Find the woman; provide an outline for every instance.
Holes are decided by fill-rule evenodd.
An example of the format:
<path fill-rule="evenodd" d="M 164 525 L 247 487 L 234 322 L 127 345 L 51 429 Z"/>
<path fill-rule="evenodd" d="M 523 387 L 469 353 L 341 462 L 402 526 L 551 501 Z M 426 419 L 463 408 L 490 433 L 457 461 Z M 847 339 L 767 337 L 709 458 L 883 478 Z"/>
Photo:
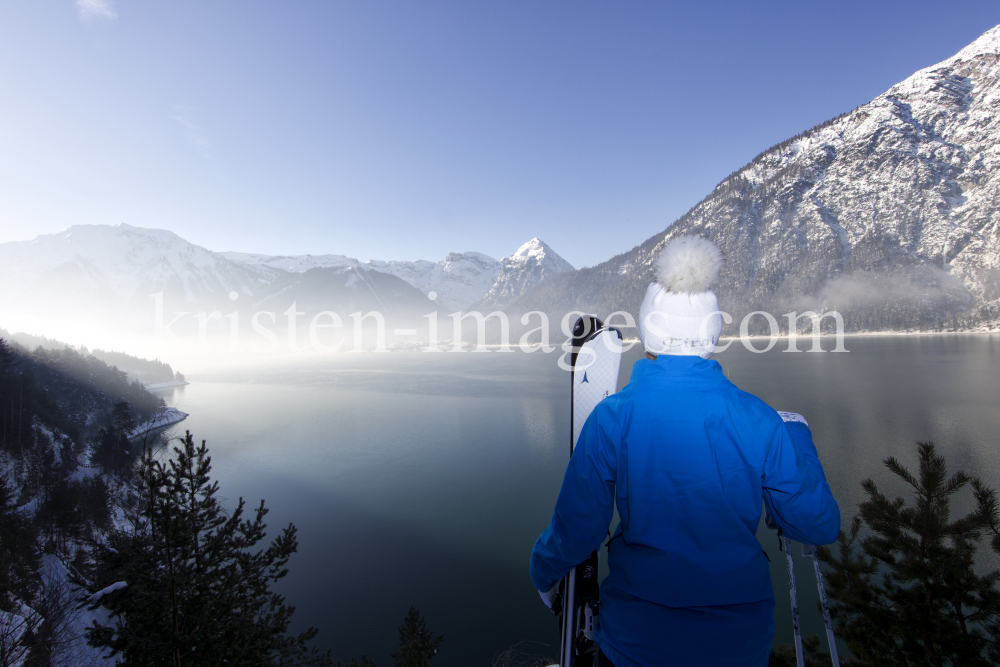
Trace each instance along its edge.
<path fill-rule="evenodd" d="M 601 584 L 601 608 L 595 637 L 602 664 L 620 667 L 666 665 L 767 666 L 774 629 L 774 599 L 767 558 L 755 536 L 764 503 L 786 536 L 809 545 L 835 542 L 841 520 L 811 438 L 794 441 L 781 417 L 764 402 L 729 383 L 717 362 L 711 359 L 723 326 L 716 296 L 710 289 L 723 263 L 720 250 L 707 239 L 682 235 L 669 243 L 656 263 L 656 281 L 649 286 L 640 310 L 639 335 L 648 357 L 635 363 L 629 385 L 597 405 L 583 429 L 563 481 L 552 522 L 535 544 L 530 563 L 531 578 L 546 604 L 551 604 L 558 581 L 603 542 L 616 503 L 621 521 L 608 543 L 610 575 Z"/>

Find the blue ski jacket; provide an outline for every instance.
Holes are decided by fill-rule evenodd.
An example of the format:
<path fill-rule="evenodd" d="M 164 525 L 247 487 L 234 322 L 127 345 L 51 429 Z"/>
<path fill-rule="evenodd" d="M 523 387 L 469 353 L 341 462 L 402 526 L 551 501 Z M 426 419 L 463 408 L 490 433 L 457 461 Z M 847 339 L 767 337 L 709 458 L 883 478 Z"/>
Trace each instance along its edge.
<path fill-rule="evenodd" d="M 566 472 L 550 525 L 537 540 L 530 561 L 530 576 L 539 591 L 547 591 L 605 540 L 616 503 L 621 520 L 608 543 L 609 576 L 603 581 L 597 643 L 617 666 L 675 664 L 656 657 L 663 648 L 664 623 L 694 644 L 708 630 L 700 625 L 730 622 L 730 638 L 738 639 L 741 626 L 749 644 L 769 653 L 773 629 L 774 595 L 766 557 L 755 535 L 762 513 L 762 502 L 788 538 L 807 544 L 828 544 L 837 540 L 841 519 L 806 424 L 785 422 L 771 407 L 727 381 L 718 362 L 697 357 L 660 355 L 656 361 L 641 359 L 634 364 L 629 385 L 601 402 L 587 419 Z M 727 661 L 736 645 L 723 649 L 713 661 L 713 644 L 696 646 L 696 664 L 759 664 L 753 661 Z"/>

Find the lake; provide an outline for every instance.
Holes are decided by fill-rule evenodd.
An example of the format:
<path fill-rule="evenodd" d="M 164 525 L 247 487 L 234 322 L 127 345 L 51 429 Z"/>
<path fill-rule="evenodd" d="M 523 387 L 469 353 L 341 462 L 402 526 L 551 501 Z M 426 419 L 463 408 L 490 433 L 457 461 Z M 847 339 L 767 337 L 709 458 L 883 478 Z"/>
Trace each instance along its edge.
<path fill-rule="evenodd" d="M 208 443 L 221 493 L 231 507 L 241 495 L 252 505 L 265 498 L 272 537 L 289 521 L 298 526 L 299 548 L 278 588 L 296 610 L 293 628 L 320 627 L 316 643 L 344 661 L 365 654 L 386 667 L 397 642 L 397 628 L 411 604 L 420 609 L 432 630 L 445 636 L 437 662 L 440 666 L 487 665 L 503 650 L 521 642 L 524 652 L 555 657 L 559 651 L 555 619 L 541 604 L 528 576 L 528 559 L 534 541 L 548 523 L 569 454 L 569 375 L 556 366 L 557 354 L 532 353 L 426 354 L 415 352 L 304 357 L 188 373 L 191 385 L 162 393 L 169 404 L 191 414 L 181 426 Z M 951 471 L 962 469 L 1000 487 L 1000 339 L 990 335 L 848 337 L 846 353 L 785 353 L 783 341 L 767 354 L 752 354 L 737 342 L 717 357 L 731 381 L 778 409 L 801 413 L 808 419 L 846 528 L 861 498 L 860 481 L 871 476 L 890 493 L 904 492 L 880 464 L 890 454 L 915 469 L 917 440 L 933 440 L 946 456 Z M 762 528 L 757 535 L 770 557 L 777 598 L 777 641 L 792 641 L 784 562 L 774 534 Z M 804 632 L 822 632 L 810 562 L 798 556 L 796 563 Z M 640 352 L 637 345 L 624 358 L 620 379 L 623 387 Z"/>

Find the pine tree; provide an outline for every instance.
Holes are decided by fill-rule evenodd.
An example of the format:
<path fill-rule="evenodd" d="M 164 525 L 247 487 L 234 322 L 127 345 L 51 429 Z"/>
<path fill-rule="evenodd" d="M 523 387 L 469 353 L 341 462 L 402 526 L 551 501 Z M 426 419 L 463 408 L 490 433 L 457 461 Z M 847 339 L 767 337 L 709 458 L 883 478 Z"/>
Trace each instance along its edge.
<path fill-rule="evenodd" d="M 821 637 L 817 634 L 802 637 L 803 655 L 805 667 L 828 667 L 831 661 L 829 654 L 822 650 Z M 797 663 L 797 657 L 794 644 L 780 643 L 777 648 L 773 648 L 769 660 L 768 667 L 795 667 Z"/>
<path fill-rule="evenodd" d="M 112 411 L 110 427 L 103 427 L 98 431 L 91 462 L 99 464 L 104 472 L 120 476 L 125 475 L 130 471 L 133 465 L 134 456 L 129 438 L 129 434 L 135 429 L 135 423 L 132 418 L 129 403 L 125 401 L 120 401 L 115 403 Z"/>
<path fill-rule="evenodd" d="M 367 655 L 362 655 L 360 662 L 356 658 L 352 658 L 351 662 L 344 665 L 338 661 L 334 667 L 378 667 L 376 663 L 365 656 Z"/>
<path fill-rule="evenodd" d="M 270 590 L 270 585 L 287 574 L 286 564 L 297 548 L 296 529 L 291 523 L 265 550 L 255 548 L 265 536 L 267 510 L 262 500 L 252 519 L 243 520 L 245 504 L 242 497 L 232 513 L 226 513 L 217 501 L 218 483 L 210 481 L 211 460 L 204 441 L 197 448 L 189 431 L 166 463 L 157 460 L 151 451 L 144 451 L 138 471 L 136 490 L 140 500 L 131 531 L 113 533 L 109 548 L 101 555 L 101 587 L 121 580 L 127 585 L 100 597 L 97 603 L 111 611 L 111 620 L 105 625 L 96 624 L 89 630 L 89 642 L 121 655 L 124 665 L 198 667 L 312 664 L 333 664 L 328 655 L 307 651 L 305 643 L 317 633 L 313 628 L 295 638 L 285 635 L 294 609 L 284 604 L 284 598 Z"/>
<path fill-rule="evenodd" d="M 20 422 L 15 406 L 15 401 L 23 395 L 23 386 L 14 371 L 18 365 L 18 359 L 11 347 L 4 339 L 0 338 L 0 447 L 12 451 L 16 451 L 15 446 L 20 442 L 19 438 Z"/>
<path fill-rule="evenodd" d="M 0 338 L 0 373 L 6 373 L 8 368 L 11 368 L 16 362 L 15 356 L 8 343 L 2 338 Z"/>
<path fill-rule="evenodd" d="M 903 498 L 888 499 L 870 478 L 862 483 L 867 496 L 847 533 L 840 531 L 838 558 L 833 559 L 830 549 L 820 548 L 821 557 L 833 568 L 827 577 L 832 614 L 838 625 L 837 631 L 855 657 L 845 663 L 854 666 L 952 666 L 973 667 L 997 664 L 1000 656 L 1000 571 L 977 573 L 974 560 L 978 544 L 986 532 L 994 533 L 993 549 L 1000 554 L 1000 514 L 994 491 L 960 471 L 949 477 L 943 457 L 937 455 L 933 443 L 919 443 L 919 477 L 915 477 L 892 456 L 884 461 L 885 466 L 912 489 L 914 502 L 909 506 Z M 972 483 L 977 511 L 953 521 L 950 517 L 950 497 Z M 862 525 L 869 531 L 861 538 Z M 861 554 L 855 551 L 860 538 Z"/>
<path fill-rule="evenodd" d="M 395 661 L 395 667 L 429 667 L 443 639 L 443 634 L 434 639 L 432 632 L 426 628 L 425 621 L 420 613 L 415 607 L 411 606 L 403 623 L 398 629 L 399 633 L 399 652 L 390 654 Z"/>
<path fill-rule="evenodd" d="M 38 548 L 37 530 L 33 525 L 29 516 L 16 506 L 13 496 L 9 488 L 7 476 L 3 473 L 0 477 L 0 611 L 10 612 L 18 608 L 17 601 L 31 601 L 38 584 L 37 572 L 40 565 L 40 556 Z"/>

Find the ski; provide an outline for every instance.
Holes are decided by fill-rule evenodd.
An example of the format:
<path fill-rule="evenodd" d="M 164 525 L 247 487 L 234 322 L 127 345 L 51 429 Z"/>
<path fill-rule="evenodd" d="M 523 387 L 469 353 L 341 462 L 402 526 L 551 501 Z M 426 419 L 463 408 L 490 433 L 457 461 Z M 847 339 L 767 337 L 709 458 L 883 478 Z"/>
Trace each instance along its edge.
<path fill-rule="evenodd" d="M 817 548 L 816 546 L 802 544 L 802 555 L 805 557 L 811 557 L 813 564 L 821 608 L 825 626 L 830 653 L 831 661 L 833 667 L 840 667 L 839 658 L 836 645 L 836 641 L 827 599 L 822 571 Z"/>
<path fill-rule="evenodd" d="M 616 391 L 622 352 L 622 335 L 617 329 L 604 327 L 603 322 L 593 315 L 578 318 L 573 330 L 570 361 L 572 390 L 570 456 L 573 452 L 586 420 L 599 402 Z M 591 667 L 596 664 L 596 648 L 593 639 L 599 607 L 599 553 L 596 549 L 584 562 L 576 566 L 559 584 L 559 598 L 553 608 L 559 620 L 560 632 L 560 667 Z"/>
<path fill-rule="evenodd" d="M 785 553 L 787 569 L 797 667 L 804 667 L 804 657 L 799 619 L 796 584 L 792 551 L 792 540 L 782 536 L 777 524 L 765 510 L 765 524 L 772 529 L 778 529 L 779 544 Z M 840 667 L 835 635 L 833 629 L 817 547 L 813 545 L 802 544 L 802 556 L 812 559 L 821 608 L 833 667 Z M 781 418 L 787 423 L 801 423 L 806 429 L 798 429 L 799 437 L 812 437 L 807 422 L 800 414 L 778 411 Z"/>
<path fill-rule="evenodd" d="M 796 581 L 795 576 L 792 549 L 792 543 L 790 539 L 786 537 L 780 537 L 781 545 L 785 553 L 788 577 L 789 592 L 790 596 L 796 660 L 797 667 L 804 667 L 804 659 L 798 609 Z"/>

